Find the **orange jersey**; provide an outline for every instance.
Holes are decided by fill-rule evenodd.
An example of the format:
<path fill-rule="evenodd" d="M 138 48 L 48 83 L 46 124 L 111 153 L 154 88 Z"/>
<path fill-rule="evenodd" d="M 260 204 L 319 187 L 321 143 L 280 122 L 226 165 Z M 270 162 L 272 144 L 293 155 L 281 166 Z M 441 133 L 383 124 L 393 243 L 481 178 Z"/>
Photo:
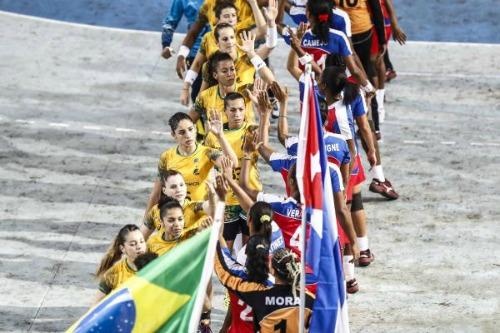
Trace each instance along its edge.
<path fill-rule="evenodd" d="M 368 0 L 335 0 L 336 5 L 343 10 L 348 13 L 349 17 L 351 21 L 351 26 L 352 34 L 357 34 L 365 32 L 371 29 L 373 26 Z"/>

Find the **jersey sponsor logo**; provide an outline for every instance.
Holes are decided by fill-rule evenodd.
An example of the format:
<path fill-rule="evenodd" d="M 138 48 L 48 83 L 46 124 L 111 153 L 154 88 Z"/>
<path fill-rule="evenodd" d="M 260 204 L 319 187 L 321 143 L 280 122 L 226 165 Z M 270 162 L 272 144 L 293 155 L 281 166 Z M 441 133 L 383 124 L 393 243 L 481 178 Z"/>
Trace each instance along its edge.
<path fill-rule="evenodd" d="M 300 298 L 298 297 L 286 296 L 287 297 L 277 296 L 266 296 L 265 301 L 265 305 L 268 306 L 296 306 L 300 305 Z"/>

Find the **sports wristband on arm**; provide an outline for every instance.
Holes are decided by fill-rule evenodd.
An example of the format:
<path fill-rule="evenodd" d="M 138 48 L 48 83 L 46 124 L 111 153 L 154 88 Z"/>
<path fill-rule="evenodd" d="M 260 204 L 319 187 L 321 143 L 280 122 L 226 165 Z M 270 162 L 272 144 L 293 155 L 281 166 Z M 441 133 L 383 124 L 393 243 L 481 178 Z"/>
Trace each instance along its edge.
<path fill-rule="evenodd" d="M 185 82 L 191 85 L 193 85 L 194 82 L 198 76 L 198 73 L 190 69 L 189 69 L 186 74 L 184 81 Z"/>
<path fill-rule="evenodd" d="M 183 45 L 181 45 L 178 52 L 178 57 L 183 56 L 181 57 L 187 58 L 188 54 L 189 56 L 190 50 L 187 46 Z"/>
<path fill-rule="evenodd" d="M 257 71 L 266 66 L 267 66 L 266 64 L 259 55 L 254 55 L 250 60 L 256 71 Z"/>
<path fill-rule="evenodd" d="M 311 62 L 313 59 L 311 55 L 307 53 L 306 54 L 298 59 L 300 64 L 303 65 L 307 65 L 305 64 L 311 63 Z"/>
<path fill-rule="evenodd" d="M 278 35 L 276 26 L 272 27 L 268 27 L 267 29 L 266 38 L 266 46 L 270 48 L 273 48 L 277 46 L 278 39 Z"/>

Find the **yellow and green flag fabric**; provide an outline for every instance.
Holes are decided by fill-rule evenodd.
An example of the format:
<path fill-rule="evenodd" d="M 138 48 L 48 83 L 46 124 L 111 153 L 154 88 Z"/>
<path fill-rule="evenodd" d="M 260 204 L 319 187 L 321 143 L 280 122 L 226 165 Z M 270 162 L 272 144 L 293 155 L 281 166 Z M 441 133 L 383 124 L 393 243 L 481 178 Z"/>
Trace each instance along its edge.
<path fill-rule="evenodd" d="M 91 309 L 66 332 L 75 333 L 119 332 L 124 333 L 173 332 L 177 333 L 188 332 L 191 317 L 193 313 L 197 290 L 199 286 L 209 245 L 210 228 L 181 243 L 164 255 L 156 259 L 137 274 L 124 283 L 122 287 L 113 292 Z"/>

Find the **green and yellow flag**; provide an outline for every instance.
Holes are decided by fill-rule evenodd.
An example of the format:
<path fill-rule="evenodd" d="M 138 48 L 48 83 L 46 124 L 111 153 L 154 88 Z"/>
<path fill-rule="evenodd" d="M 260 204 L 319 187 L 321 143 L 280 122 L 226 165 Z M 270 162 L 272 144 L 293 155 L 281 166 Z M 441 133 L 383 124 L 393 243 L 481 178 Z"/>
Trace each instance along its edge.
<path fill-rule="evenodd" d="M 178 333 L 192 331 L 194 326 L 190 323 L 192 318 L 198 318 L 201 307 L 200 297 L 196 297 L 199 288 L 204 295 L 206 286 L 202 281 L 207 280 L 207 274 L 211 275 L 211 267 L 209 262 L 213 262 L 213 255 L 209 249 L 210 239 L 217 235 L 210 236 L 212 227 L 183 242 L 164 255 L 155 260 L 131 278 L 119 289 L 113 292 L 91 309 L 67 331 L 72 333 L 95 332 L 121 332 L 125 333 L 172 332 Z M 203 274 L 205 266 L 209 271 Z"/>

